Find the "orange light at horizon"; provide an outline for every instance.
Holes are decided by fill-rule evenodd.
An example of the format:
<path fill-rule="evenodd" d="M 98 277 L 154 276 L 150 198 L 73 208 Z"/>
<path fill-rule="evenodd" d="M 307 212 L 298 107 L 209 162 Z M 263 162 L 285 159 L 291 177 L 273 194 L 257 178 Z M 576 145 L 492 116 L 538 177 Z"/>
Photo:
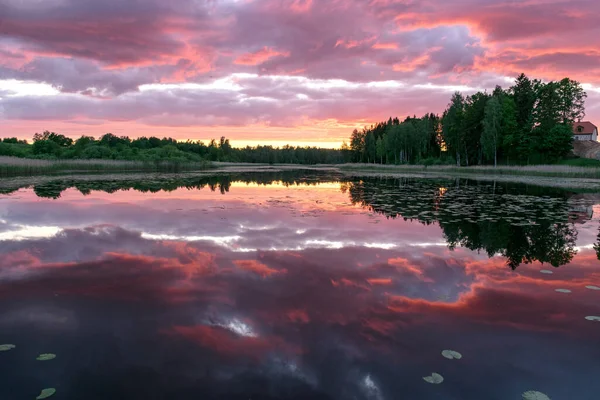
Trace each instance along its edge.
<path fill-rule="evenodd" d="M 315 147 L 331 149 L 340 149 L 342 145 L 343 141 L 288 141 L 266 140 L 230 140 L 230 144 L 234 147 L 239 148 L 243 148 L 247 146 L 254 147 L 259 145 L 264 146 L 283 147 L 287 145 L 295 147 Z"/>
<path fill-rule="evenodd" d="M 366 124 L 361 121 L 355 123 L 331 122 L 316 121 L 312 124 L 308 124 L 291 127 L 259 126 L 252 125 L 246 126 L 223 127 L 217 126 L 196 126 L 174 127 L 143 125 L 134 121 L 124 121 L 118 122 L 104 121 L 98 125 L 90 125 L 51 121 L 5 121 L 11 125 L 11 133 L 2 136 L 13 136 L 19 139 L 25 139 L 31 142 L 34 133 L 47 130 L 63 134 L 74 139 L 84 135 L 98 138 L 109 132 L 118 136 L 127 136 L 133 139 L 141 136 L 170 137 L 182 142 L 189 140 L 194 141 L 201 141 L 208 146 L 212 138 L 217 141 L 223 136 L 230 141 L 231 146 L 239 148 L 248 146 L 267 145 L 278 147 L 290 146 L 332 148 L 341 148 L 343 141 L 348 139 L 353 129 Z"/>

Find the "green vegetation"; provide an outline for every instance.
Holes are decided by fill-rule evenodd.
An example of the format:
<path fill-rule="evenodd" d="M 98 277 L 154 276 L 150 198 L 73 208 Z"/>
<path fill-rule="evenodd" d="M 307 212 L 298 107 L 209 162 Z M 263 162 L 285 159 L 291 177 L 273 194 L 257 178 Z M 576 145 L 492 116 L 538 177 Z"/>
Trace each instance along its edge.
<path fill-rule="evenodd" d="M 51 353 L 43 353 L 45 354 L 40 354 L 36 359 L 36 360 L 41 361 L 45 361 L 52 360 L 56 358 L 56 355 Z"/>
<path fill-rule="evenodd" d="M 411 172 L 416 172 L 425 174 L 470 175 L 513 176 L 531 176 L 573 178 L 579 178 L 600 179 L 600 169 L 598 164 L 594 163 L 595 159 L 590 162 L 578 161 L 582 159 L 561 160 L 560 164 L 548 165 L 510 166 L 498 166 L 498 167 L 482 165 L 467 167 L 458 167 L 454 165 L 425 164 L 409 165 L 384 165 L 362 164 L 346 164 L 338 167 L 342 170 L 360 172 L 397 173 L 399 174 Z M 577 164 L 581 162 L 581 166 Z"/>
<path fill-rule="evenodd" d="M 35 398 L 38 400 L 40 400 L 48 398 L 52 396 L 56 393 L 56 389 L 54 388 L 45 388 L 47 389 L 43 389 L 38 397 Z"/>
<path fill-rule="evenodd" d="M 213 161 L 274 164 L 278 163 L 299 164 L 333 164 L 349 161 L 349 151 L 311 147 L 298 147 L 286 146 L 279 148 L 268 146 L 233 148 L 224 136 L 219 141 L 211 140 L 207 146 L 200 141 L 179 142 L 172 138 L 141 137 L 133 140 L 125 136 L 120 137 L 107 133 L 98 139 L 88 136 L 83 136 L 76 140 L 54 132 L 45 131 L 34 135 L 32 143 L 14 138 L 5 138 L 0 143 L 0 176 L 8 176 L 22 174 L 35 174 L 72 171 L 150 171 L 173 172 L 204 169 L 209 167 Z"/>
<path fill-rule="evenodd" d="M 563 165 L 581 167 L 593 167 L 600 168 L 600 160 L 591 159 L 587 158 L 568 158 L 558 162 L 559 165 Z"/>
<path fill-rule="evenodd" d="M 200 141 L 179 142 L 172 138 L 143 137 L 132 139 L 126 136 L 118 136 L 108 133 L 97 139 L 90 136 L 83 136 L 76 140 L 54 132 L 45 131 L 34 135 L 32 144 L 13 138 L 4 138 L 0 144 L 0 156 L 8 156 L 24 158 L 63 160 L 112 160 L 135 161 L 146 163 L 156 163 L 160 162 L 181 163 L 215 161 L 259 163 L 330 164 L 347 161 L 344 157 L 345 151 L 312 147 L 301 147 L 285 146 L 281 149 L 270 146 L 262 146 L 239 148 L 233 148 L 225 137 L 221 137 L 219 141 L 211 140 L 207 145 Z"/>
<path fill-rule="evenodd" d="M 185 170 L 201 170 L 210 167 L 210 163 L 206 161 L 193 161 L 183 162 L 175 160 L 135 161 L 94 159 L 88 160 L 38 159 L 32 159 L 4 156 L 0 156 L 0 177 L 5 176 L 42 174 L 66 172 L 73 171 L 96 172 L 103 172 L 112 171 L 116 172 L 135 171 L 162 172 L 177 172 Z"/>
<path fill-rule="evenodd" d="M 515 84 L 506 91 L 497 86 L 492 93 L 480 92 L 466 97 L 459 92 L 455 92 L 442 116 L 431 113 L 420 118 L 408 117 L 402 122 L 396 117 L 359 131 L 355 129 L 350 138 L 350 145 L 343 148 L 349 151 L 351 162 L 390 164 L 407 164 L 423 163 L 432 165 L 453 163 L 457 166 L 512 164 L 522 165 L 526 164 L 555 163 L 569 154 L 572 149 L 572 124 L 585 116 L 584 103 L 587 96 L 579 83 L 568 78 L 556 82 L 552 81 L 546 83 L 536 79 L 532 80 L 522 73 L 516 80 Z"/>

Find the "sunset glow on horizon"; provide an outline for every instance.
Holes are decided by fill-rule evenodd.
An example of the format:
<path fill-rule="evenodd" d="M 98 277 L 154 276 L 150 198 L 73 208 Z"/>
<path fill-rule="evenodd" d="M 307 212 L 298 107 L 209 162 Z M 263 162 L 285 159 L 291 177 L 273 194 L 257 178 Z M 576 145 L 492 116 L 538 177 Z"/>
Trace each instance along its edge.
<path fill-rule="evenodd" d="M 600 3 L 590 0 L 563 1 L 535 0 L 461 0 L 457 2 L 393 0 L 205 0 L 184 0 L 171 4 L 154 0 L 72 0 L 24 1 L 0 0 L 0 137 L 14 136 L 30 140 L 34 133 L 48 130 L 74 137 L 89 135 L 98 137 L 108 132 L 131 137 L 152 136 L 204 141 L 225 136 L 237 147 L 258 145 L 339 147 L 354 129 L 390 118 L 443 112 L 454 90 L 469 94 L 479 90 L 492 91 L 497 84 L 507 89 L 519 73 L 546 80 L 568 77 L 579 81 L 587 92 L 586 119 L 600 125 Z"/>

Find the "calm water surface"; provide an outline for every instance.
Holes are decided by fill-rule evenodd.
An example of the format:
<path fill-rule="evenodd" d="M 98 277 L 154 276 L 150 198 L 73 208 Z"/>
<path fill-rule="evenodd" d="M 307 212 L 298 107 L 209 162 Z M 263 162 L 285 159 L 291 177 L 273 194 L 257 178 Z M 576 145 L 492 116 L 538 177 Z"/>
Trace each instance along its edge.
<path fill-rule="evenodd" d="M 0 400 L 33 399 L 45 388 L 56 388 L 53 399 L 423 399 L 489 400 L 521 399 L 524 392 L 537 390 L 555 400 L 600 398 L 600 322 L 588 317 L 600 316 L 600 238 L 600 195 L 577 194 L 562 190 L 457 180 L 345 179 L 331 175 L 272 174 L 137 181 L 58 179 L 31 187 L 3 188 L 0 197 L 0 344 L 13 344 L 17 347 L 0 353 Z M 423 378 L 435 372 L 445 379 L 439 385 L 426 382 Z M 445 359 L 443 349 L 461 353 L 462 359 Z M 41 353 L 57 354 L 54 360 L 36 361 Z"/>

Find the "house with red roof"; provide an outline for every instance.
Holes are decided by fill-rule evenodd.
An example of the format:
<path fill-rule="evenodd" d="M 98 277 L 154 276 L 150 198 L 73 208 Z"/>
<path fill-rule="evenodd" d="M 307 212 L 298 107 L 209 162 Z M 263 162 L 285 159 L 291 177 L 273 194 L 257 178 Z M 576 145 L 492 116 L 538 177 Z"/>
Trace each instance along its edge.
<path fill-rule="evenodd" d="M 573 126 L 573 132 L 574 140 L 585 141 L 598 141 L 598 129 L 595 125 L 588 121 L 583 121 L 581 122 L 575 122 Z"/>

